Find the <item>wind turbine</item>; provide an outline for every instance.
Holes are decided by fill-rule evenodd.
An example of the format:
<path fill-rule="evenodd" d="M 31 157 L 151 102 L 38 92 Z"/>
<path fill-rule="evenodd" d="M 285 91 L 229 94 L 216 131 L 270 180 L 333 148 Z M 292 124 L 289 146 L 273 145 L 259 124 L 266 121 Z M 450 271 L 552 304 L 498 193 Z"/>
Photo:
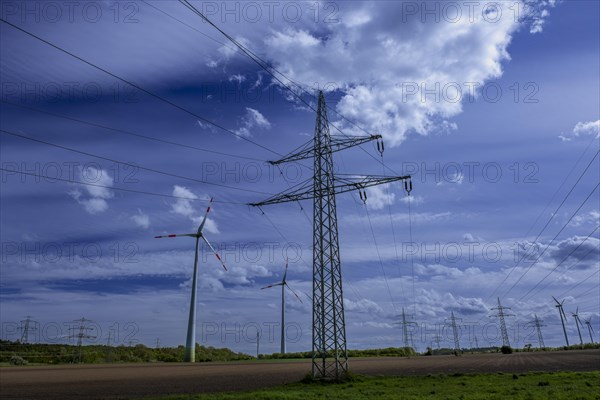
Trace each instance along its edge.
<path fill-rule="evenodd" d="M 580 330 L 581 321 L 580 320 L 578 313 L 578 306 L 575 313 L 571 313 L 573 317 L 575 320 L 579 336 L 581 345 L 583 346 L 583 342 L 582 337 Z"/>
<path fill-rule="evenodd" d="M 281 293 L 281 346 L 280 353 L 285 355 L 286 351 L 285 330 L 285 288 L 287 287 L 295 296 L 301 303 L 303 303 L 299 296 L 291 289 L 287 283 L 286 279 L 288 268 L 288 261 L 286 258 L 285 272 L 282 281 L 262 288 L 260 289 L 262 290 L 278 286 L 282 286 Z"/>
<path fill-rule="evenodd" d="M 593 334 L 593 330 L 591 322 L 591 317 L 587 318 L 589 319 L 584 320 L 586 325 L 587 325 L 588 330 L 590 337 L 591 342 L 592 344 L 594 343 Z"/>
<path fill-rule="evenodd" d="M 199 244 L 199 240 L 202 239 L 215 255 L 225 270 L 228 271 L 220 256 L 209 242 L 204 235 L 203 231 L 213 199 L 211 198 L 203 219 L 196 233 L 182 234 L 173 234 L 162 236 L 155 236 L 155 238 L 191 237 L 195 238 L 195 254 L 190 305 L 185 354 L 184 359 L 185 362 L 195 362 L 195 337 L 196 315 L 196 302 L 197 280 L 197 271 Z"/>
<path fill-rule="evenodd" d="M 566 316 L 563 309 L 564 298 L 562 302 L 559 302 L 556 298 L 552 296 L 552 297 L 557 304 L 554 306 L 558 308 L 561 321 L 564 334 L 566 341 L 568 347 L 569 345 L 568 337 L 567 335 L 565 325 Z"/>

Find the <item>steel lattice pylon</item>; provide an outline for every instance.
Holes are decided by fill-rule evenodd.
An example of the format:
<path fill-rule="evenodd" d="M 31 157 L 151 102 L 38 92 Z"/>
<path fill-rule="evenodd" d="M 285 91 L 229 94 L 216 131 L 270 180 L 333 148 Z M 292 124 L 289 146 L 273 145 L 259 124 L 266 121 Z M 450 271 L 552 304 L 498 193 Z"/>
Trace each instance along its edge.
<path fill-rule="evenodd" d="M 326 377 L 333 376 L 338 377 L 348 369 L 342 281 L 340 262 L 336 205 L 331 144 L 325 101 L 322 94 L 319 98 L 318 111 L 314 139 L 314 172 L 313 245 L 313 376 Z"/>
<path fill-rule="evenodd" d="M 461 352 L 460 344 L 459 339 L 458 328 L 456 324 L 456 320 L 457 320 L 454 315 L 453 310 L 451 313 L 451 324 L 453 332 L 454 346 L 456 353 L 458 356 Z"/>
<path fill-rule="evenodd" d="M 500 324 L 500 328 L 502 336 L 502 342 L 503 346 L 510 347 L 510 343 L 505 321 L 505 317 L 513 315 L 503 311 L 511 308 L 505 307 L 501 305 L 500 299 L 498 297 L 497 301 L 499 305 L 491 310 L 498 310 L 497 315 L 499 319 Z"/>
<path fill-rule="evenodd" d="M 336 195 L 356 190 L 362 191 L 361 198 L 366 200 L 365 188 L 398 181 L 405 181 L 406 189 L 411 176 L 334 175 L 333 153 L 376 140 L 381 140 L 381 135 L 361 136 L 330 136 L 326 102 L 323 93 L 319 92 L 317 116 L 314 139 L 299 147 L 299 149 L 279 160 L 268 162 L 273 165 L 313 158 L 314 164 L 314 177 L 286 191 L 273 196 L 261 202 L 248 204 L 253 207 L 313 199 L 313 313 L 312 376 L 321 379 L 338 379 L 348 371 L 348 364 L 339 245 L 336 206 Z M 378 143 L 378 149 L 383 153 L 383 143 Z"/>
<path fill-rule="evenodd" d="M 410 341 L 408 329 L 408 325 L 415 323 L 411 321 L 407 321 L 404 307 L 402 307 L 401 322 L 397 323 L 401 325 L 402 325 L 403 331 L 403 340 L 404 346 L 407 350 L 408 349 L 412 347 Z"/>
<path fill-rule="evenodd" d="M 539 319 L 535 313 L 534 316 L 534 323 L 536 328 L 538 339 L 539 348 L 541 349 L 545 348 L 545 346 L 541 330 L 541 327 L 544 326 Z"/>

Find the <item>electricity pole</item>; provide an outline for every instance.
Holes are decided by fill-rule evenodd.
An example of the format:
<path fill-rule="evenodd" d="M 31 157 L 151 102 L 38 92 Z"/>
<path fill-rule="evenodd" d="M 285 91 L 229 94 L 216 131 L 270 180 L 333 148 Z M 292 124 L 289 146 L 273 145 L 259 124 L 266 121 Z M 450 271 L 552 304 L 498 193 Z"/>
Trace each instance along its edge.
<path fill-rule="evenodd" d="M 440 335 L 435 335 L 433 338 L 434 342 L 436 343 L 438 351 L 440 348 L 440 343 L 441 339 Z"/>
<path fill-rule="evenodd" d="M 540 349 L 546 348 L 542 336 L 541 327 L 546 325 L 542 325 L 542 321 L 538 318 L 536 314 L 534 314 L 534 322 L 536 329 L 538 337 L 538 341 Z"/>
<path fill-rule="evenodd" d="M 502 337 L 502 345 L 505 346 L 510 347 L 509 337 L 507 331 L 505 321 L 505 317 L 512 316 L 514 314 L 508 314 L 503 310 L 508 310 L 511 308 L 502 306 L 499 297 L 498 299 L 497 299 L 499 305 L 491 310 L 497 310 L 496 316 L 499 318 Z"/>
<path fill-rule="evenodd" d="M 34 326 L 32 326 L 32 321 L 35 326 L 36 322 L 31 320 L 31 316 L 26 316 L 26 320 L 22 320 L 21 322 L 23 326 L 21 327 L 22 333 L 20 341 L 22 343 L 28 343 L 29 341 L 29 333 L 38 329 Z"/>
<path fill-rule="evenodd" d="M 402 325 L 404 346 L 406 350 L 407 350 L 412 347 L 410 341 L 410 337 L 408 331 L 408 325 L 415 323 L 411 321 L 407 321 L 405 312 L 404 307 L 402 307 L 401 322 L 397 323 L 401 325 Z"/>
<path fill-rule="evenodd" d="M 95 328 L 86 326 L 86 322 L 92 322 L 82 317 L 81 319 L 73 321 L 74 322 L 79 323 L 79 326 L 74 327 L 69 330 L 78 332 L 70 335 L 69 338 L 77 338 L 78 356 L 77 363 L 82 363 L 83 358 L 82 355 L 82 349 L 83 339 L 92 339 L 97 337 L 90 335 L 86 332 L 93 330 Z"/>
<path fill-rule="evenodd" d="M 452 326 L 455 354 L 457 356 L 461 354 L 461 351 L 459 339 L 458 328 L 456 322 L 457 320 L 461 320 L 460 318 L 456 319 L 452 310 L 451 314 L 450 323 L 451 328 Z"/>
<path fill-rule="evenodd" d="M 333 153 L 376 140 L 381 140 L 381 135 L 347 137 L 330 135 L 326 102 L 323 94 L 320 90 L 314 139 L 306 143 L 297 150 L 279 160 L 269 162 L 273 165 L 313 158 L 314 164 L 314 177 L 300 184 L 261 202 L 249 204 L 256 207 L 267 205 L 313 199 L 313 313 L 312 374 L 314 378 L 329 379 L 338 379 L 348 371 L 348 361 L 344 313 L 336 202 L 336 195 L 356 190 L 361 191 L 361 199 L 366 200 L 366 188 L 396 181 L 404 181 L 406 190 L 412 189 L 409 176 L 398 176 L 394 177 L 380 176 L 334 175 Z M 383 142 L 378 142 L 378 151 L 383 152 Z"/>

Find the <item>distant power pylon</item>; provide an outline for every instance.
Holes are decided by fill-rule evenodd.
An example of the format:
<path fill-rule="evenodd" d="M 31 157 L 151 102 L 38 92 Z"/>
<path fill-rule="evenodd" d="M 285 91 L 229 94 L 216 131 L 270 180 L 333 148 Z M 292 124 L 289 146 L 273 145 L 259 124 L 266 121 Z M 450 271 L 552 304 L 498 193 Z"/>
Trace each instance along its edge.
<path fill-rule="evenodd" d="M 505 321 L 505 317 L 512 316 L 515 315 L 507 313 L 503 310 L 508 310 L 511 308 L 502 306 L 499 297 L 497 300 L 498 306 L 491 309 L 493 310 L 497 310 L 496 316 L 499 318 L 501 334 L 502 334 L 502 342 L 503 346 L 507 346 L 510 347 L 510 343 Z"/>
<path fill-rule="evenodd" d="M 401 321 L 395 324 L 399 324 L 402 325 L 403 337 L 404 347 L 407 349 L 413 347 L 412 345 L 411 347 L 411 336 L 409 336 L 408 327 L 408 325 L 414 324 L 413 320 L 408 322 L 404 307 L 402 307 L 402 311 L 401 315 L 398 316 L 401 317 Z"/>
<path fill-rule="evenodd" d="M 23 331 L 22 332 L 20 340 L 21 343 L 28 343 L 29 341 L 29 333 L 37 330 L 37 327 L 33 326 L 32 325 L 32 321 L 35 326 L 36 322 L 31 320 L 31 316 L 26 316 L 26 319 L 21 321 L 22 325 L 23 326 L 19 329 Z"/>
<path fill-rule="evenodd" d="M 461 346 L 460 348 L 458 329 L 456 322 L 458 320 L 462 320 L 459 318 L 455 318 L 453 311 L 451 313 L 450 324 L 451 328 L 452 327 L 454 343 L 454 347 L 455 349 L 456 355 L 460 355 L 461 353 Z"/>
<path fill-rule="evenodd" d="M 93 322 L 90 320 L 88 320 L 82 317 L 81 319 L 72 321 L 79 323 L 79 326 L 74 327 L 68 329 L 75 332 L 68 336 L 71 338 L 77 338 L 78 358 L 77 362 L 81 363 L 83 359 L 82 356 L 82 345 L 84 339 L 93 339 L 97 337 L 90 335 L 86 332 L 93 330 L 95 328 L 86 326 L 86 322 Z"/>
<path fill-rule="evenodd" d="M 433 342 L 436 343 L 437 347 L 437 349 L 440 349 L 440 343 L 441 339 L 440 335 L 435 335 L 433 338 Z"/>
<path fill-rule="evenodd" d="M 561 322 L 567 346 L 569 346 L 569 342 L 565 326 L 566 316 L 563 308 L 564 298 L 562 302 L 559 302 L 556 298 L 552 297 L 556 303 L 555 307 L 558 309 Z"/>
<path fill-rule="evenodd" d="M 538 337 L 539 348 L 541 349 L 545 348 L 545 345 L 543 339 L 541 328 L 543 326 L 542 323 L 544 321 L 539 320 L 539 319 L 535 313 L 534 316 L 534 321 L 533 321 L 535 325 Z"/>
<path fill-rule="evenodd" d="M 160 339 L 158 338 L 156 338 L 155 343 L 155 348 L 158 349 L 160 348 Z"/>
<path fill-rule="evenodd" d="M 299 147 L 297 151 L 291 153 L 277 161 L 270 161 L 271 166 L 312 158 L 314 162 L 314 177 L 264 201 L 249 205 L 257 207 L 267 205 L 313 199 L 313 298 L 312 373 L 313 377 L 323 379 L 337 379 L 347 372 L 348 364 L 341 270 L 336 203 L 336 195 L 356 190 L 360 191 L 362 200 L 366 200 L 366 188 L 396 181 L 404 181 L 407 191 L 411 190 L 410 176 L 397 176 L 393 177 L 381 176 L 334 175 L 333 153 L 376 140 L 381 141 L 381 135 L 347 137 L 330 135 L 325 98 L 320 90 L 314 139 Z M 378 142 L 378 151 L 383 152 L 383 142 Z"/>

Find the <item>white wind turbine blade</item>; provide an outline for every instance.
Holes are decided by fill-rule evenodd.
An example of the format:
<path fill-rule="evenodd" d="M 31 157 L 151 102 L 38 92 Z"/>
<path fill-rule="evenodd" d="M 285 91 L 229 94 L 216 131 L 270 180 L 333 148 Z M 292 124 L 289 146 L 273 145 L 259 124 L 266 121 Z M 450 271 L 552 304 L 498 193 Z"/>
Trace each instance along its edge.
<path fill-rule="evenodd" d="M 291 288 L 287 283 L 284 283 L 284 284 L 295 296 L 303 305 L 303 302 L 296 292 L 292 289 Z"/>
<path fill-rule="evenodd" d="M 156 236 L 153 238 L 166 238 L 183 237 L 196 237 L 199 235 L 195 234 L 170 234 L 168 235 Z"/>
<path fill-rule="evenodd" d="M 284 285 L 284 283 L 282 282 L 278 282 L 280 283 L 275 283 L 261 288 L 261 290 L 274 287 Z"/>
<path fill-rule="evenodd" d="M 225 271 L 227 271 L 227 268 L 222 260 L 220 256 L 208 241 L 204 236 L 201 236 L 204 241 L 207 245 L 212 251 L 218 260 L 221 264 Z"/>
<path fill-rule="evenodd" d="M 213 203 L 213 198 L 211 198 L 209 202 L 209 204 L 207 208 L 203 219 L 198 229 L 198 234 L 201 234 L 203 230 L 208 215 L 211 209 L 212 201 Z"/>

